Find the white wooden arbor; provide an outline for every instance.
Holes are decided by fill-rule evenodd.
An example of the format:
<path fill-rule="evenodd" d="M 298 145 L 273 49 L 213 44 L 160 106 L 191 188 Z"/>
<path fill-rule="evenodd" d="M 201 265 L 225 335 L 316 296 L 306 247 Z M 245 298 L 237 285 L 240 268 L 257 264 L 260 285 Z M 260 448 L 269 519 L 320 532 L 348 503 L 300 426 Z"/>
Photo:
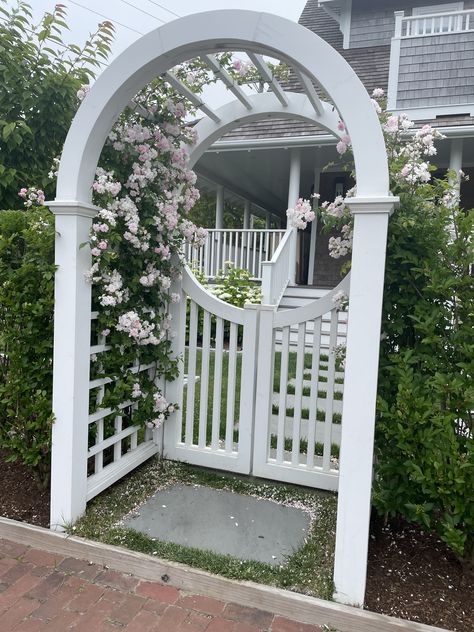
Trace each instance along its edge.
<path fill-rule="evenodd" d="M 91 187 L 100 153 L 108 133 L 121 112 L 139 90 L 157 75 L 162 75 L 208 116 L 200 125 L 201 138 L 192 156 L 193 165 L 211 143 L 232 127 L 252 118 L 287 115 L 312 120 L 334 132 L 338 114 L 319 100 L 313 85 L 319 85 L 328 94 L 351 135 L 357 174 L 358 196 L 349 201 L 355 223 L 350 300 L 350 323 L 348 331 L 335 568 L 336 599 L 347 603 L 362 604 L 364 600 L 372 472 L 374 424 L 383 283 L 388 218 L 397 200 L 390 195 L 386 152 L 378 120 L 367 92 L 345 60 L 324 41 L 301 26 L 274 15 L 243 11 L 214 11 L 185 17 L 167 24 L 143 36 L 116 59 L 97 80 L 73 121 L 64 148 L 59 171 L 56 201 L 48 203 L 56 217 L 57 237 L 56 248 L 55 327 L 53 407 L 56 420 L 53 429 L 51 524 L 56 529 L 77 519 L 85 510 L 87 437 L 91 291 L 83 276 L 91 264 L 90 251 L 79 246 L 87 241 L 92 220 L 98 209 L 91 204 Z M 172 67 L 197 56 L 203 57 L 236 97 L 236 101 L 216 113 L 180 85 L 172 73 Z M 220 51 L 246 51 L 273 92 L 257 97 L 247 97 L 217 65 L 214 54 Z M 307 96 L 288 96 L 270 73 L 262 55 L 279 59 L 288 64 L 300 77 Z"/>

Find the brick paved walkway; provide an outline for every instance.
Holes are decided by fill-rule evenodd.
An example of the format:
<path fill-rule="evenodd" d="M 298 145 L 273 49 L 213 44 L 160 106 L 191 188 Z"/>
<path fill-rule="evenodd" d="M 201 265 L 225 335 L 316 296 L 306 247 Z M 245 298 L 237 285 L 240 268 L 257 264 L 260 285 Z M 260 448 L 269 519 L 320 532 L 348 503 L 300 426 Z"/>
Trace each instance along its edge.
<path fill-rule="evenodd" d="M 146 581 L 73 558 L 58 556 L 39 549 L 27 547 L 8 540 L 0 539 L 0 628 L 1 632 L 94 632 L 199 632 L 320 632 L 320 628 L 291 621 L 271 613 L 182 592 L 171 586 Z"/>

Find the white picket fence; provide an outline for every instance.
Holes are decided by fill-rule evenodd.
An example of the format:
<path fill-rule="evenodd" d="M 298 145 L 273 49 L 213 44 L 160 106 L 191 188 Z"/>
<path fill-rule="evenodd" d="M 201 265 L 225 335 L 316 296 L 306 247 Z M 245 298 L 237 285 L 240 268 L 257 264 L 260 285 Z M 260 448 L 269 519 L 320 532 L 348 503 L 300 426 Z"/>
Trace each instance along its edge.
<path fill-rule="evenodd" d="M 244 473 L 331 490 L 338 489 L 337 449 L 340 443 L 342 401 L 341 366 L 338 371 L 335 353 L 338 328 L 338 312 L 333 301 L 334 294 L 341 290 L 348 291 L 348 278 L 325 297 L 295 310 L 277 311 L 275 306 L 251 306 L 241 309 L 226 304 L 205 290 L 195 279 L 187 267 L 183 274 L 181 303 L 175 307 L 173 318 L 178 331 L 173 343 L 175 353 L 184 359 L 179 379 L 168 384 L 166 394 L 168 401 L 178 403 L 179 409 L 165 424 L 163 450 L 165 457 L 203 466 Z M 322 354 L 321 342 L 322 322 L 330 320 L 330 347 L 328 356 Z M 290 344 L 290 330 L 298 326 L 298 342 L 296 350 Z M 314 327 L 311 350 L 306 346 L 306 330 L 310 324 Z M 278 333 L 282 342 L 277 350 L 275 342 Z M 186 386 L 183 379 L 185 374 L 189 376 Z"/>
<path fill-rule="evenodd" d="M 266 229 L 262 230 L 244 229 L 209 229 L 207 238 L 203 246 L 197 248 L 187 243 L 185 247 L 185 258 L 188 263 L 192 263 L 192 267 L 210 279 L 214 278 L 224 267 L 225 262 L 231 262 L 234 266 L 249 270 L 253 279 L 262 280 L 262 263 L 272 258 L 285 234 L 286 230 L 274 230 Z"/>

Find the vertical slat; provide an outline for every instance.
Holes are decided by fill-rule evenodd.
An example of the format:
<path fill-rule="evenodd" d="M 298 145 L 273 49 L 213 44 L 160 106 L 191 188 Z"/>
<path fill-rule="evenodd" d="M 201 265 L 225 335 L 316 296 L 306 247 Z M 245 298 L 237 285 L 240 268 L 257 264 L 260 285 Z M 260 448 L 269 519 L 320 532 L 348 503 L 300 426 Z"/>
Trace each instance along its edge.
<path fill-rule="evenodd" d="M 209 233 L 208 238 L 208 245 L 210 254 L 209 257 L 209 268 L 208 277 L 213 277 L 214 275 L 214 244 L 215 238 L 214 233 Z"/>
<path fill-rule="evenodd" d="M 122 450 L 121 441 L 114 444 L 114 462 L 118 461 L 122 456 Z M 114 426 L 115 434 L 121 433 L 122 429 L 122 415 L 117 415 L 114 420 Z"/>
<path fill-rule="evenodd" d="M 200 246 L 198 250 L 199 269 L 202 274 L 203 271 L 203 264 L 204 250 L 204 246 Z"/>
<path fill-rule="evenodd" d="M 310 397 L 310 407 L 308 427 L 308 438 L 307 461 L 307 467 L 314 467 L 314 455 L 316 439 L 317 415 L 317 405 L 319 384 L 321 332 L 322 324 L 322 317 L 314 319 L 312 358 Z"/>
<path fill-rule="evenodd" d="M 290 326 L 282 328 L 281 360 L 280 361 L 279 409 L 278 418 L 277 441 L 277 462 L 281 464 L 284 460 L 285 427 L 286 419 L 286 412 L 288 377 L 289 352 L 290 332 Z"/>
<path fill-rule="evenodd" d="M 138 431 L 135 431 L 130 437 L 130 450 L 133 450 L 137 448 L 138 440 Z"/>
<path fill-rule="evenodd" d="M 326 472 L 330 470 L 331 449 L 332 439 L 333 407 L 334 397 L 334 389 L 335 371 L 336 355 L 335 351 L 337 344 L 338 313 L 335 308 L 331 313 L 328 369 L 327 382 L 326 405 L 324 436 L 323 465 L 323 470 Z"/>
<path fill-rule="evenodd" d="M 257 272 L 256 276 L 259 278 L 262 278 L 262 269 L 261 264 L 263 260 L 264 244 L 264 234 L 261 233 L 260 235 L 259 256 Z"/>
<path fill-rule="evenodd" d="M 96 424 L 96 446 L 103 442 L 104 438 L 104 419 L 99 419 Z M 96 454 L 94 459 L 95 465 L 94 472 L 96 473 L 102 471 L 103 467 L 103 451 L 101 451 Z"/>
<path fill-rule="evenodd" d="M 235 398 L 236 376 L 237 346 L 237 336 L 238 324 L 231 322 L 230 327 L 229 352 L 228 359 L 228 372 L 227 395 L 226 425 L 225 446 L 226 452 L 233 452 L 233 431 L 235 420 Z"/>
<path fill-rule="evenodd" d="M 96 445 L 102 443 L 104 439 L 104 419 L 99 419 L 96 425 Z M 94 459 L 95 473 L 102 471 L 103 467 L 103 452 L 102 450 L 96 454 Z M 98 391 L 96 398 L 96 407 L 100 409 L 105 393 L 105 387 L 103 384 Z M 98 345 L 104 345 L 106 342 L 106 337 L 100 334 L 97 337 L 97 341 Z"/>
<path fill-rule="evenodd" d="M 187 390 L 186 411 L 185 442 L 186 446 L 193 445 L 194 410 L 195 406 L 195 381 L 196 367 L 197 345 L 198 305 L 191 299 L 190 304 L 189 346 L 188 349 Z"/>
<path fill-rule="evenodd" d="M 240 237 L 239 241 L 240 245 L 240 256 L 239 267 L 243 268 L 244 266 L 244 260 L 245 252 L 244 247 L 245 239 L 247 234 L 245 231 L 240 233 Z"/>
<path fill-rule="evenodd" d="M 252 262 L 252 277 L 256 278 L 258 277 L 256 263 L 256 259 L 258 244 L 258 235 L 259 234 L 254 231 L 252 233 Z"/>
<path fill-rule="evenodd" d="M 226 253 L 227 245 L 227 234 L 224 230 L 222 233 L 222 248 L 221 265 L 221 269 L 224 269 L 225 265 L 225 261 L 229 260 L 229 257 L 227 251 Z"/>
<path fill-rule="evenodd" d="M 250 270 L 251 249 L 252 239 L 252 234 L 250 231 L 246 233 L 246 270 Z"/>
<path fill-rule="evenodd" d="M 216 332 L 215 355 L 214 385 L 213 396 L 212 432 L 211 448 L 216 451 L 219 447 L 220 418 L 221 412 L 222 382 L 222 368 L 223 346 L 223 319 L 219 317 L 216 317 Z"/>
<path fill-rule="evenodd" d="M 199 447 L 204 448 L 206 443 L 208 408 L 209 376 L 210 350 L 210 344 L 211 316 L 210 312 L 204 310 L 203 319 L 202 359 L 201 373 L 200 398 L 199 429 Z"/>
<path fill-rule="evenodd" d="M 304 322 L 299 324 L 298 329 L 297 356 L 295 387 L 295 400 L 293 424 L 292 451 L 292 465 L 299 465 L 300 451 L 301 423 L 302 400 L 303 386 L 304 363 L 305 347 L 306 323 Z"/>

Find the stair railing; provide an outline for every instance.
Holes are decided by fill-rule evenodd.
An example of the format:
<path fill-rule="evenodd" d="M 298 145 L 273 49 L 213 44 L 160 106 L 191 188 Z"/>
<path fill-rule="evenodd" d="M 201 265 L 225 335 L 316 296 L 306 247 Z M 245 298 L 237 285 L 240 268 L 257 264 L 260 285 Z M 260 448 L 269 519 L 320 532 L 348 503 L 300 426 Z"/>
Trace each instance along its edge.
<path fill-rule="evenodd" d="M 199 249 L 189 244 L 185 245 L 185 258 L 192 268 L 197 270 L 209 279 L 214 279 L 229 261 L 236 267 L 242 268 L 249 271 L 253 280 L 260 281 L 262 277 L 262 265 L 264 261 L 272 258 L 285 234 L 285 230 L 275 229 L 207 229 L 208 234 L 205 242 Z"/>
<path fill-rule="evenodd" d="M 278 306 L 289 283 L 294 282 L 294 278 L 297 232 L 296 228 L 290 228 L 286 232 L 278 247 L 270 261 L 262 262 L 262 304 L 273 305 Z"/>

